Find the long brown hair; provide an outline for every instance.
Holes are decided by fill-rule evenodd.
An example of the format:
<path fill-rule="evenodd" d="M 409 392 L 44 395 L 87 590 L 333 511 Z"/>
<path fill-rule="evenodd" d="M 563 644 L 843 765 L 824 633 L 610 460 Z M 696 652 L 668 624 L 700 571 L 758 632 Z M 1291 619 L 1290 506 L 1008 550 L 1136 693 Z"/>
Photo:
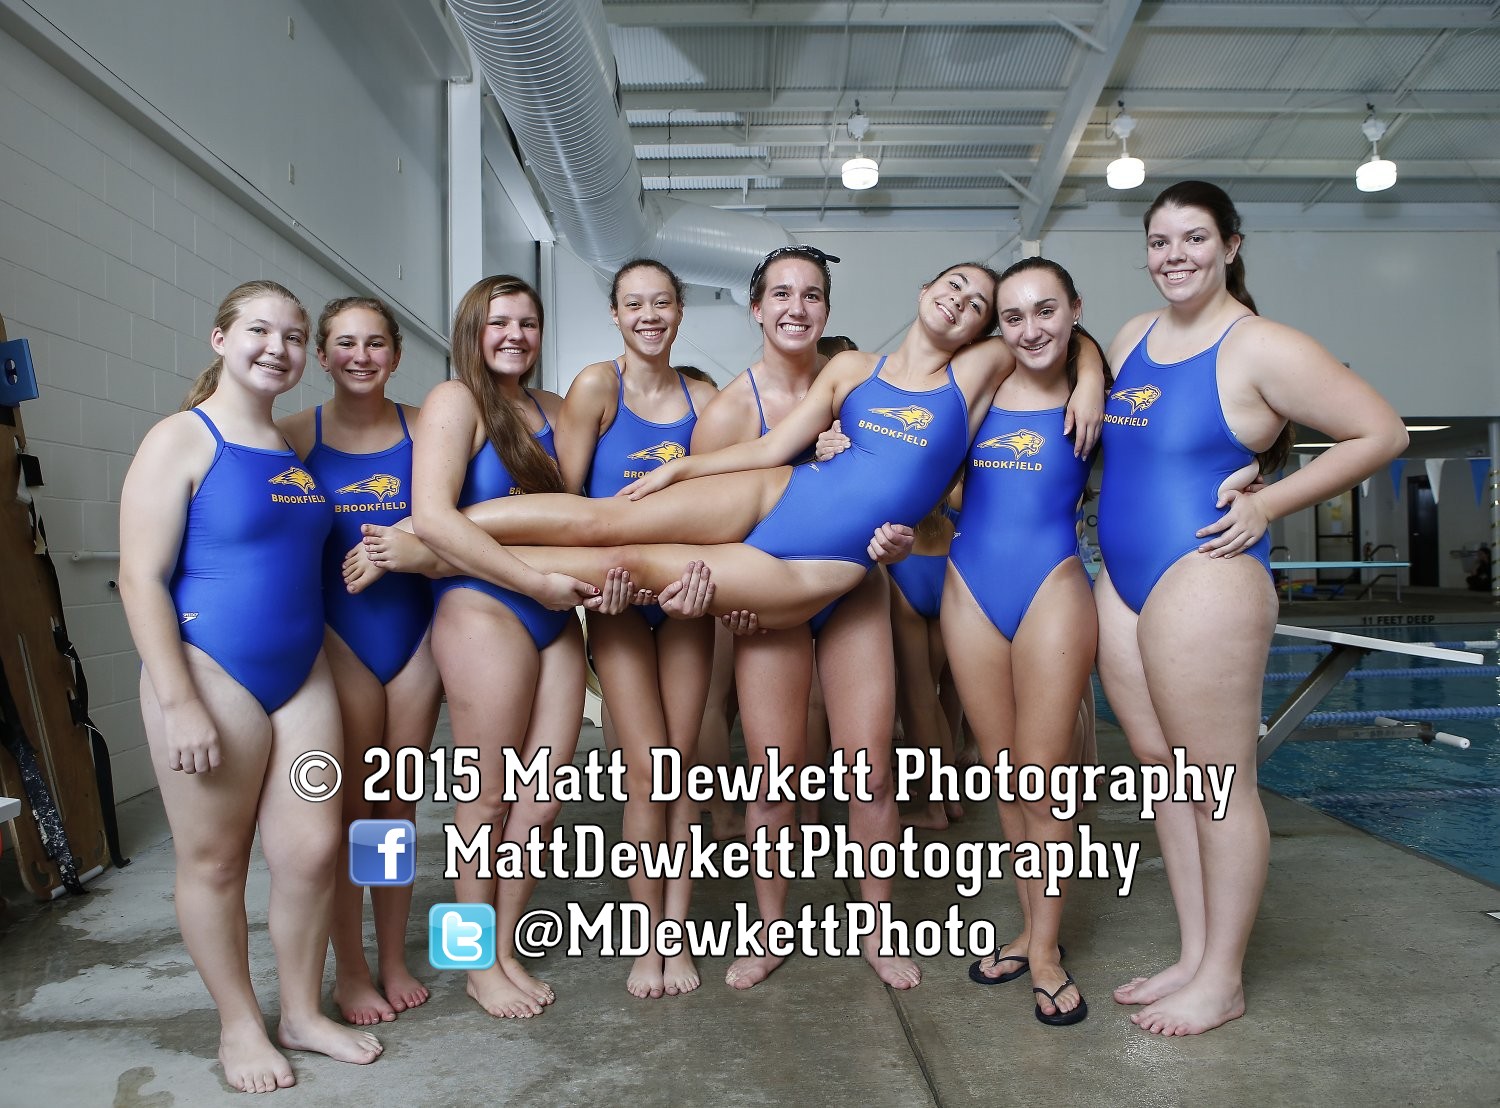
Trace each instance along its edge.
<path fill-rule="evenodd" d="M 1245 248 L 1240 216 L 1230 197 L 1222 188 L 1209 182 L 1191 180 L 1176 183 L 1164 190 L 1157 196 L 1144 216 L 1144 227 L 1149 233 L 1151 217 L 1163 207 L 1195 208 L 1208 212 L 1213 218 L 1222 241 L 1226 244 L 1231 237 L 1239 236 L 1241 241 L 1234 260 L 1226 265 L 1226 287 L 1231 296 L 1256 315 L 1260 314 L 1246 284 Z M 1270 447 L 1256 455 L 1262 474 L 1282 469 L 1287 460 L 1295 437 L 1289 421 Z"/>
<path fill-rule="evenodd" d="M 481 341 L 490 313 L 490 301 L 499 296 L 525 294 L 534 303 L 540 330 L 544 325 L 544 311 L 539 295 L 531 285 L 519 277 L 503 274 L 483 278 L 466 292 L 456 312 L 452 332 L 452 356 L 457 378 L 466 385 L 478 403 L 487 438 L 519 487 L 526 492 L 565 492 L 560 470 L 525 423 L 521 411 L 502 395 L 497 377 L 485 364 Z M 535 364 L 520 381 L 524 390 L 536 378 Z"/>
<path fill-rule="evenodd" d="M 295 305 L 303 319 L 305 328 L 309 322 L 308 313 L 298 298 L 284 286 L 272 280 L 261 279 L 240 284 L 230 291 L 223 300 L 214 318 L 214 330 L 227 331 L 240 316 L 246 304 L 255 299 L 267 296 L 280 296 Z M 178 411 L 185 411 L 197 406 L 214 394 L 219 382 L 223 364 L 222 356 L 216 355 L 210 364 L 195 380 Z"/>

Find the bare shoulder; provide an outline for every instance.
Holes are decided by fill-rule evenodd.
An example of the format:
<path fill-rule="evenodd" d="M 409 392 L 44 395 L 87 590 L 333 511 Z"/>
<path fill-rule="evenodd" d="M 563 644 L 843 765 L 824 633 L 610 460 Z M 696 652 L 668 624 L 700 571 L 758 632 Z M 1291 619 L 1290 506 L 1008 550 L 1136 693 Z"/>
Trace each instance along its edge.
<path fill-rule="evenodd" d="M 305 459 L 315 444 L 315 408 L 307 408 L 277 421 L 277 426 L 299 457 Z"/>
<path fill-rule="evenodd" d="M 719 391 L 714 385 L 692 378 L 683 377 L 694 407 L 701 412 L 718 397 Z"/>
<path fill-rule="evenodd" d="M 547 390 L 532 388 L 527 388 L 527 392 L 540 406 L 548 421 L 554 423 L 561 415 L 563 407 L 563 399 L 555 393 Z"/>
<path fill-rule="evenodd" d="M 1108 360 L 1117 371 L 1123 360 L 1141 339 L 1149 327 L 1161 316 L 1163 309 L 1158 309 L 1140 314 L 1127 321 L 1117 332 L 1107 351 Z"/>
<path fill-rule="evenodd" d="M 157 473 L 173 472 L 183 474 L 194 482 L 204 474 L 212 463 L 216 448 L 214 436 L 202 419 L 187 410 L 167 416 L 152 427 L 136 451 L 131 467 L 149 469 Z"/>
<path fill-rule="evenodd" d="M 695 450 L 701 452 L 757 437 L 760 433 L 759 413 L 755 405 L 748 375 L 741 373 L 713 395 L 700 409 L 693 440 Z"/>
<path fill-rule="evenodd" d="M 837 377 L 868 377 L 883 355 L 872 352 L 850 350 L 838 353 L 828 360 L 817 376 L 821 379 L 825 375 L 833 375 Z"/>
<path fill-rule="evenodd" d="M 577 398 L 581 400 L 601 402 L 614 397 L 619 387 L 619 381 L 612 361 L 600 361 L 586 366 L 578 373 L 569 386 L 567 394 L 569 399 Z"/>
<path fill-rule="evenodd" d="M 450 411 L 466 407 L 477 411 L 477 403 L 470 390 L 461 380 L 453 379 L 440 382 L 431 389 L 424 400 L 422 409 L 445 410 Z"/>

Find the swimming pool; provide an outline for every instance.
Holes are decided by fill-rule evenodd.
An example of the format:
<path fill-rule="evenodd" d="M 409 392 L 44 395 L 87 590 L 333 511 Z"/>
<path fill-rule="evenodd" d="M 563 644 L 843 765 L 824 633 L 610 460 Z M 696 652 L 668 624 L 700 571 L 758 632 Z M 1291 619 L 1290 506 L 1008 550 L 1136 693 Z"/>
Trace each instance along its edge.
<path fill-rule="evenodd" d="M 1437 721 L 1436 729 L 1470 739 L 1468 751 L 1411 740 L 1287 742 L 1260 768 L 1260 784 L 1280 794 L 1307 804 L 1370 833 L 1423 854 L 1500 887 L 1500 718 Z M 1319 712 L 1390 710 L 1398 718 L 1421 721 L 1423 708 L 1500 706 L 1500 677 L 1421 676 L 1421 670 L 1451 665 L 1377 653 L 1362 660 L 1355 670 L 1410 668 L 1412 677 L 1345 678 L 1318 707 Z M 1359 633 L 1406 642 L 1427 642 L 1495 639 L 1500 629 L 1495 623 L 1361 629 Z M 1314 653 L 1272 653 L 1267 672 L 1306 672 L 1321 659 Z M 1262 710 L 1268 714 L 1293 690 L 1296 681 L 1266 681 Z M 1310 645 L 1300 640 L 1278 637 L 1274 645 Z M 1484 657 L 1489 666 L 1500 660 L 1492 651 Z M 1101 716 L 1113 719 L 1101 701 Z"/>

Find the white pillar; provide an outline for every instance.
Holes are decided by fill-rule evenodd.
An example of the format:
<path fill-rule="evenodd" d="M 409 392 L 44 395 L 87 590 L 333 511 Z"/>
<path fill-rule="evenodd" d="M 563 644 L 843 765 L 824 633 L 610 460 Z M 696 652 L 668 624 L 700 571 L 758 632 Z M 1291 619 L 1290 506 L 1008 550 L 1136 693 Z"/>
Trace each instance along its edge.
<path fill-rule="evenodd" d="M 1490 533 L 1489 541 L 1493 567 L 1495 555 L 1500 554 L 1500 420 L 1490 420 L 1488 427 L 1489 463 L 1487 490 L 1489 505 Z M 1492 573 L 1492 599 L 1500 602 L 1500 573 Z"/>
<path fill-rule="evenodd" d="M 449 325 L 464 293 L 483 276 L 482 140 L 481 83 L 474 80 L 450 80 L 447 85 L 448 127 L 447 187 L 448 321 Z"/>

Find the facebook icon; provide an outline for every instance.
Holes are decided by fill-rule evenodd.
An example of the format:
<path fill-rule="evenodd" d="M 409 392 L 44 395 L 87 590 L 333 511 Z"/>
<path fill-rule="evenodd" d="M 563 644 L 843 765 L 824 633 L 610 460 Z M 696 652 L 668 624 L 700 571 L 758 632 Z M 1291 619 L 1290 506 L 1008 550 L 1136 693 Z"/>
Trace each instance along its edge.
<path fill-rule="evenodd" d="M 412 821 L 363 819 L 354 821 L 349 828 L 349 872 L 352 883 L 361 886 L 399 886 L 412 884 L 415 874 L 415 829 Z"/>

